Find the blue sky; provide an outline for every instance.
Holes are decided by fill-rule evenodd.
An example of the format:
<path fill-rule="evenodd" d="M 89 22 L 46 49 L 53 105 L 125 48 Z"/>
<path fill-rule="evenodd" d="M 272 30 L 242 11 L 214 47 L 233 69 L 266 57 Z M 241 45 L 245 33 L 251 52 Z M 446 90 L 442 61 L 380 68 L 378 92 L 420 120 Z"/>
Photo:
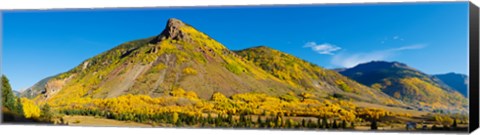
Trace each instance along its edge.
<path fill-rule="evenodd" d="M 456 2 L 454 3 L 419 3 L 359 5 L 346 4 L 342 5 L 275 6 L 249 7 L 230 7 L 162 8 L 124 9 L 43 10 L 17 11 L 3 11 L 2 72 L 8 76 L 14 89 L 18 90 L 27 88 L 43 78 L 67 71 L 89 58 L 114 47 L 124 42 L 156 35 L 162 31 L 168 18 L 177 18 L 206 33 L 232 50 L 237 50 L 262 45 L 268 46 L 296 56 L 326 68 L 350 67 L 360 63 L 376 60 L 399 61 L 430 74 L 452 72 L 467 74 L 468 48 L 468 2 Z"/>

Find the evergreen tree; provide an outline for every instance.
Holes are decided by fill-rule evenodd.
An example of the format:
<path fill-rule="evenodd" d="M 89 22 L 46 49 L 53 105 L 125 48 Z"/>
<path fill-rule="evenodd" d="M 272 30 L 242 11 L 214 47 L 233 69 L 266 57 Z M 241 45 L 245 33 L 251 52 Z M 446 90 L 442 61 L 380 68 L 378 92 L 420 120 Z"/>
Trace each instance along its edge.
<path fill-rule="evenodd" d="M 313 122 L 310 118 L 307 123 L 307 127 L 309 128 L 313 128 L 314 127 Z"/>
<path fill-rule="evenodd" d="M 215 119 L 214 123 L 212 123 L 216 126 L 221 126 L 223 122 L 222 123 L 223 120 L 221 119 L 223 119 L 220 115 L 219 113 Z M 227 123 L 230 124 L 232 123 Z"/>
<path fill-rule="evenodd" d="M 285 124 L 286 128 L 292 128 L 293 126 L 293 125 L 292 121 L 293 123 L 292 119 L 288 119 L 286 122 L 286 126 Z"/>
<path fill-rule="evenodd" d="M 207 120 L 207 121 L 209 124 L 213 124 L 213 121 L 210 113 L 208 113 Z"/>
<path fill-rule="evenodd" d="M 342 120 L 341 124 L 341 128 L 346 129 L 347 125 L 347 124 L 345 120 Z"/>
<path fill-rule="evenodd" d="M 301 127 L 306 127 L 306 123 L 305 119 L 302 119 L 302 122 Z"/>
<path fill-rule="evenodd" d="M 233 124 L 234 120 L 233 122 L 233 118 L 232 114 L 228 114 L 227 119 L 229 124 Z"/>
<path fill-rule="evenodd" d="M 17 98 L 16 106 L 15 109 L 15 113 L 16 113 L 23 116 L 24 114 L 23 106 L 20 98 Z"/>
<path fill-rule="evenodd" d="M 175 126 L 180 127 L 182 127 L 183 126 L 183 122 L 181 120 L 177 120 L 175 124 Z"/>
<path fill-rule="evenodd" d="M 323 128 L 323 123 L 322 125 L 321 118 L 319 116 L 317 119 L 317 128 Z"/>
<path fill-rule="evenodd" d="M 253 120 L 252 115 L 248 115 L 250 116 L 247 118 L 247 127 L 249 128 L 253 128 L 254 124 L 253 126 Z"/>
<path fill-rule="evenodd" d="M 372 130 L 377 130 L 378 128 L 377 121 L 376 120 L 372 120 L 371 123 L 371 127 L 370 125 L 371 129 Z"/>
<path fill-rule="evenodd" d="M 453 123 L 451 127 L 453 128 L 457 128 L 457 119 L 454 119 Z"/>
<path fill-rule="evenodd" d="M 332 124 L 332 128 L 335 129 L 339 128 L 338 127 L 337 122 L 335 119 Z"/>
<path fill-rule="evenodd" d="M 330 127 L 326 118 L 324 116 L 322 120 L 323 124 L 322 123 L 323 127 L 324 128 L 330 128 Z"/>
<path fill-rule="evenodd" d="M 13 92 L 10 84 L 8 78 L 4 75 L 2 75 L 1 79 L 2 85 L 1 89 L 2 91 L 2 105 L 9 109 L 9 110 L 14 111 L 16 110 L 15 105 L 15 96 Z"/>
<path fill-rule="evenodd" d="M 248 118 L 246 117 L 244 113 L 240 114 L 239 122 L 238 123 L 239 127 L 246 127 L 247 121 Z"/>
<path fill-rule="evenodd" d="M 259 117 L 258 115 L 257 122 L 259 126 L 259 127 L 263 127 L 263 122 L 260 115 Z"/>
<path fill-rule="evenodd" d="M 206 120 L 203 118 L 201 118 L 200 123 L 201 123 L 201 127 L 205 127 L 206 125 Z"/>
<path fill-rule="evenodd" d="M 265 126 L 268 128 L 272 127 L 271 126 L 270 124 L 271 122 L 270 118 L 266 118 L 265 122 Z"/>
<path fill-rule="evenodd" d="M 48 103 L 47 103 L 41 107 L 41 114 L 40 116 L 42 119 L 49 120 L 51 119 L 53 115 L 52 114 L 51 109 Z"/>

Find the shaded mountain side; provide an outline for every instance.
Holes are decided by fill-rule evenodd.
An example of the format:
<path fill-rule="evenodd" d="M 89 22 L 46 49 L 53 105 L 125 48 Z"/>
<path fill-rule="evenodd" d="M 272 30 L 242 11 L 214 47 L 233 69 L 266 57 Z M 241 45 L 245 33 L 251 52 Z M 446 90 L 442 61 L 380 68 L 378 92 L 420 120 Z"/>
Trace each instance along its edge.
<path fill-rule="evenodd" d="M 252 92 L 265 93 L 269 95 L 279 96 L 292 92 L 299 95 L 304 92 L 313 94 L 316 98 L 335 97 L 367 102 L 377 104 L 406 107 L 406 105 L 377 90 L 372 89 L 355 82 L 331 70 L 327 70 L 287 54 L 271 49 L 265 49 L 273 56 L 266 56 L 256 48 L 249 49 L 237 52 L 232 52 L 220 43 L 192 27 L 176 19 L 169 19 L 165 28 L 159 35 L 122 44 L 112 49 L 84 61 L 72 70 L 55 76 L 43 84 L 44 92 L 34 99 L 43 102 L 66 103 L 79 98 L 105 98 L 116 97 L 127 94 L 145 94 L 153 97 L 166 96 L 176 89 L 182 89 L 195 92 L 201 98 L 209 100 L 214 92 L 219 92 L 227 96 L 240 93 Z M 266 62 L 274 59 L 275 67 L 259 65 L 258 62 Z M 258 55 L 249 55 L 252 53 L 258 53 Z M 278 55 L 285 56 L 279 59 Z M 37 89 L 30 91 L 41 91 Z"/>
<path fill-rule="evenodd" d="M 14 95 L 18 97 L 21 93 L 18 91 L 13 91 Z"/>
<path fill-rule="evenodd" d="M 29 88 L 25 90 L 20 92 L 19 95 L 21 97 L 33 98 L 45 92 L 45 86 L 48 81 L 54 77 L 52 76 L 43 79 L 36 83 L 32 86 Z"/>
<path fill-rule="evenodd" d="M 337 72 L 341 72 L 346 70 L 348 68 L 333 68 L 335 69 L 330 69 Z"/>
<path fill-rule="evenodd" d="M 395 98 L 415 105 L 427 110 L 449 110 L 453 111 L 457 110 L 464 111 L 468 108 L 468 103 L 466 98 L 456 91 L 452 89 L 436 78 L 419 71 L 402 63 L 396 62 L 372 61 L 372 62 L 360 64 L 352 68 L 345 70 L 340 73 L 360 83 L 370 86 L 375 89 L 381 90 L 385 93 Z"/>
<path fill-rule="evenodd" d="M 439 79 L 447 85 L 459 92 L 463 95 L 463 96 L 468 97 L 468 76 L 463 74 L 453 73 L 445 73 L 447 74 L 443 74 L 433 75 L 433 76 Z"/>
<path fill-rule="evenodd" d="M 295 86 L 308 91 L 316 91 L 325 92 L 328 96 L 333 94 L 340 95 L 359 100 L 374 102 L 379 102 L 395 104 L 401 104 L 387 95 L 377 90 L 372 89 L 356 82 L 332 70 L 325 69 L 321 67 L 296 57 L 268 47 L 262 46 L 250 48 L 244 50 L 236 51 L 237 54 L 252 62 L 264 70 L 283 81 L 293 86 Z"/>

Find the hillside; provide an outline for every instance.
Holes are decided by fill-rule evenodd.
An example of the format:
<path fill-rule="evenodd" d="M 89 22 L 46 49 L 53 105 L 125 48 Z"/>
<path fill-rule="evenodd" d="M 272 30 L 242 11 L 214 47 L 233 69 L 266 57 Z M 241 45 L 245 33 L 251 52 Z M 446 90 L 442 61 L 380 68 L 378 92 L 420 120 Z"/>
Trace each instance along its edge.
<path fill-rule="evenodd" d="M 447 85 L 459 92 L 463 95 L 463 96 L 468 97 L 468 76 L 463 74 L 453 73 L 448 73 L 444 74 L 440 74 L 436 75 L 433 76 L 439 79 Z"/>
<path fill-rule="evenodd" d="M 156 97 L 164 95 L 175 89 L 182 89 L 195 92 L 202 98 L 209 99 L 214 92 L 220 92 L 228 96 L 235 93 L 254 92 L 263 92 L 273 94 L 277 93 L 280 94 L 294 89 L 292 87 L 281 83 L 274 77 L 252 64 L 245 61 L 222 45 L 205 34 L 196 30 L 192 27 L 176 19 L 170 19 L 165 29 L 160 35 L 153 37 L 125 43 L 110 50 L 87 60 L 70 71 L 61 74 L 49 80 L 45 85 L 45 92 L 43 99 L 51 101 L 59 101 L 84 97 L 97 98 L 102 98 L 115 97 L 127 94 L 142 94 Z M 275 93 L 269 90 L 276 89 Z"/>
<path fill-rule="evenodd" d="M 396 62 L 373 61 L 368 63 L 360 64 L 354 67 L 340 72 L 342 74 L 363 84 L 382 91 L 387 94 L 397 99 L 410 103 L 427 110 L 436 110 L 465 111 L 468 107 L 466 98 L 456 91 L 453 90 L 441 81 L 433 77 L 402 63 Z"/>
<path fill-rule="evenodd" d="M 376 104 L 405 107 L 406 105 L 381 92 L 372 89 L 355 82 L 331 70 L 324 69 L 295 57 L 270 48 L 262 47 L 246 49 L 241 51 L 233 52 L 207 35 L 176 19 L 169 19 L 165 28 L 159 35 L 122 44 L 110 50 L 86 60 L 72 70 L 41 81 L 22 94 L 38 101 L 62 104 L 67 104 L 79 98 L 111 98 L 129 94 L 140 95 L 148 95 L 152 97 L 168 96 L 175 90 L 179 89 L 196 93 L 201 99 L 210 99 L 216 91 L 228 97 L 235 94 L 252 92 L 257 93 L 263 93 L 274 96 L 281 96 L 292 92 L 298 95 L 307 93 L 318 99 L 323 99 L 331 97 L 349 100 L 366 102 Z M 261 65 L 267 63 L 272 65 Z"/>
<path fill-rule="evenodd" d="M 293 56 L 265 46 L 260 46 L 258 47 L 250 48 L 235 52 L 239 55 L 252 62 L 259 67 L 276 77 L 292 86 L 295 86 L 308 91 L 317 91 L 322 93 L 326 97 L 334 94 L 337 96 L 343 96 L 361 101 L 380 102 L 390 102 L 390 104 L 400 104 L 383 93 L 360 84 L 334 71 L 323 68 Z"/>

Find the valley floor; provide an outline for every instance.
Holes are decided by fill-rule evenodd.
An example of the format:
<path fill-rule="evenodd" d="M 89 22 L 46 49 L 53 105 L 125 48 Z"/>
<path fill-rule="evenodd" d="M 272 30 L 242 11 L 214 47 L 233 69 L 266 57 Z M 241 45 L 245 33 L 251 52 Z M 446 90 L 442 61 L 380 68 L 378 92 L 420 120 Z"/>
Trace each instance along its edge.
<path fill-rule="evenodd" d="M 112 127 L 143 127 L 141 128 L 148 127 L 175 127 L 171 124 L 151 124 L 141 123 L 130 121 L 123 121 L 104 118 L 100 117 L 90 116 L 71 115 L 67 115 L 62 117 L 65 124 L 73 126 L 89 126 Z M 396 123 L 388 124 L 381 123 L 377 131 L 406 131 L 405 124 Z M 346 131 L 371 131 L 370 126 L 368 122 L 358 123 L 358 125 L 353 129 L 346 129 Z M 432 131 L 433 124 L 425 124 L 427 127 L 427 129 L 422 129 L 422 125 L 419 124 L 414 131 L 421 131 L 423 130 L 428 131 Z M 453 130 L 447 130 L 450 131 L 456 132 L 454 131 L 467 131 L 468 127 L 468 124 L 459 124 L 457 129 Z M 297 129 L 291 128 L 297 130 L 317 130 L 321 131 L 326 129 L 311 129 L 305 128 Z M 291 117 L 294 119 L 301 119 L 306 117 L 301 117 L 295 118 Z M 200 125 L 197 125 L 193 128 L 201 128 Z M 266 129 L 264 128 L 252 128 L 255 129 Z M 341 129 L 332 129 L 335 130 L 343 130 Z M 446 130 L 438 130 L 443 132 Z"/>
<path fill-rule="evenodd" d="M 115 127 L 152 127 L 152 125 L 134 122 L 128 121 L 122 121 L 110 119 L 103 118 L 99 117 L 89 116 L 64 116 L 63 118 L 64 122 L 68 124 L 68 125 L 77 126 L 96 126 Z"/>

